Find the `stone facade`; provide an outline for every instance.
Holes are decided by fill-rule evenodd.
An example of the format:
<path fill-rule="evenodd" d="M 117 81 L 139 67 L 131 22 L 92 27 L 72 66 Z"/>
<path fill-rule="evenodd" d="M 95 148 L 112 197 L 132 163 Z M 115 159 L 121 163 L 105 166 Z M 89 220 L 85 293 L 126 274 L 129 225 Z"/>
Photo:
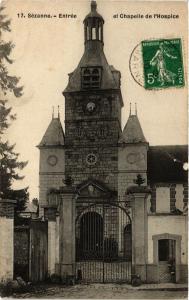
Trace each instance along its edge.
<path fill-rule="evenodd" d="M 111 92 L 94 91 L 89 92 L 81 91 L 71 95 L 71 91 L 68 96 L 66 92 L 65 97 L 65 144 L 66 148 L 65 153 L 65 172 L 73 178 L 76 185 L 87 179 L 92 177 L 105 183 L 111 190 L 117 190 L 118 156 L 117 145 L 119 137 L 121 133 L 120 115 L 121 113 L 121 105 L 118 92 L 111 93 Z M 95 104 L 95 110 L 93 113 L 87 111 L 87 104 L 91 102 Z M 94 154 L 96 158 L 96 162 L 93 164 L 88 163 L 88 157 L 90 154 Z"/>
<path fill-rule="evenodd" d="M 98 226 L 103 219 L 106 239 L 111 239 L 113 234 L 118 247 L 118 254 L 123 257 L 125 249 L 124 233 L 128 224 L 132 234 L 132 264 L 134 272 L 140 275 L 143 281 L 152 282 L 160 282 L 160 280 L 171 280 L 168 264 L 171 259 L 177 264 L 174 278 L 176 282 L 186 280 L 187 229 L 186 225 L 187 199 L 187 176 L 181 165 L 175 165 L 175 161 L 184 162 L 187 158 L 187 146 L 150 146 L 143 133 L 136 110 L 134 114 L 130 113 L 128 120 L 122 131 L 121 110 L 123 106 L 120 83 L 121 73 L 108 63 L 103 50 L 103 29 L 104 19 L 96 12 L 96 4 L 92 0 L 91 11 L 84 20 L 85 46 L 84 53 L 77 67 L 69 76 L 68 84 L 63 93 L 65 100 L 65 135 L 59 118 L 53 117 L 47 130 L 39 145 L 40 153 L 40 169 L 39 173 L 40 189 L 40 215 L 49 220 L 48 231 L 48 268 L 49 274 L 56 273 L 62 277 L 74 275 L 75 261 L 75 249 L 79 245 L 81 222 L 88 212 L 95 212 L 98 220 Z M 173 249 L 162 263 L 160 249 L 163 240 L 171 245 Z M 113 205 L 102 209 L 99 207 L 104 203 L 118 204 L 116 209 Z M 66 191 L 66 185 L 73 186 L 72 192 Z M 125 212 L 125 217 L 121 217 L 121 211 Z M 129 191 L 134 185 L 134 189 L 131 194 Z M 89 209 L 93 205 L 96 210 Z"/>

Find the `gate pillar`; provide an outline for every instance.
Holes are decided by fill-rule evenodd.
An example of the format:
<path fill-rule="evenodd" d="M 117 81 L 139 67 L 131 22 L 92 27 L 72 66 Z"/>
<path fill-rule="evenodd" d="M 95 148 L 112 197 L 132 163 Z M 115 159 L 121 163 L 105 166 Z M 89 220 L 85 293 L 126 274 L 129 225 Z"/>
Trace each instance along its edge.
<path fill-rule="evenodd" d="M 55 273 L 56 258 L 57 246 L 57 241 L 56 237 L 57 233 L 57 212 L 56 208 L 52 207 L 45 207 L 45 219 L 49 220 L 48 221 L 48 275 L 51 275 Z M 59 248 L 59 245 L 58 246 Z"/>
<path fill-rule="evenodd" d="M 136 275 L 140 275 L 142 281 L 145 282 L 147 276 L 146 272 L 147 256 L 147 249 L 148 245 L 147 234 L 147 198 L 151 190 L 144 186 L 133 186 L 128 189 L 127 194 L 133 194 L 132 201 L 132 273 Z"/>
<path fill-rule="evenodd" d="M 73 187 L 68 185 L 69 186 L 66 186 L 61 189 L 60 212 L 60 224 L 59 222 L 60 230 L 60 274 L 63 281 L 68 279 L 70 278 L 71 279 L 75 277 L 75 203 L 77 195 Z"/>
<path fill-rule="evenodd" d="M 16 204 L 16 200 L 0 199 L 0 238 L 1 242 L 0 253 L 0 282 L 11 280 L 13 279 L 14 254 L 14 205 Z"/>

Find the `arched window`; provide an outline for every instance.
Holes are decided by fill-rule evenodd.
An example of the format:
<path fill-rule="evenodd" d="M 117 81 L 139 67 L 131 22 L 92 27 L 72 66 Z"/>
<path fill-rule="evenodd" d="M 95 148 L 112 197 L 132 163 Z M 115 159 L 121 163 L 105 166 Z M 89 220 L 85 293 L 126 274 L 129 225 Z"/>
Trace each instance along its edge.
<path fill-rule="evenodd" d="M 101 27 L 99 27 L 98 30 L 98 38 L 101 42 Z"/>
<path fill-rule="evenodd" d="M 96 40 L 96 28 L 93 27 L 92 30 L 92 40 Z"/>

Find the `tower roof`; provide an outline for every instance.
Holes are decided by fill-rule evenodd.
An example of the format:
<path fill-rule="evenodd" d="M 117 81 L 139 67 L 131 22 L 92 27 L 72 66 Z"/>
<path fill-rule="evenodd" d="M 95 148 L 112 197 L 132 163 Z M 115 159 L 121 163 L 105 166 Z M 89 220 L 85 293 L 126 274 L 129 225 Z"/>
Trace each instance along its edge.
<path fill-rule="evenodd" d="M 92 0 L 91 5 L 91 10 L 89 14 L 85 17 L 84 22 L 85 49 L 84 53 L 78 65 L 74 71 L 69 74 L 69 81 L 67 86 L 64 92 L 74 92 L 86 90 L 82 85 L 82 70 L 86 68 L 97 68 L 101 70 L 100 83 L 100 87 L 96 88 L 99 90 L 116 89 L 116 90 L 120 88 L 120 80 L 121 76 L 120 72 L 113 67 L 109 65 L 105 56 L 103 49 L 103 25 L 104 21 L 101 15 L 96 10 L 97 6 L 96 2 Z"/>
<path fill-rule="evenodd" d="M 49 146 L 57 146 L 64 145 L 64 134 L 62 126 L 59 118 L 53 118 L 50 123 L 38 147 Z"/>
<path fill-rule="evenodd" d="M 91 10 L 89 14 L 85 17 L 84 22 L 89 18 L 98 18 L 103 20 L 101 21 L 104 21 L 102 16 L 97 12 L 97 5 L 96 1 L 91 1 Z"/>
<path fill-rule="evenodd" d="M 90 51 L 89 49 L 86 49 L 80 62 L 76 69 L 70 74 L 69 75 L 69 82 L 64 92 L 71 92 L 80 91 L 81 89 L 81 68 L 88 67 L 101 67 L 103 70 L 102 74 L 101 89 L 119 89 L 120 85 L 120 83 L 119 78 L 118 81 L 115 73 L 118 73 L 119 77 L 121 76 L 119 71 L 113 70 L 111 66 L 108 63 L 104 54 L 103 50 L 97 47 L 94 51 Z"/>
<path fill-rule="evenodd" d="M 130 115 L 126 124 L 124 128 L 121 136 L 119 140 L 119 143 L 147 143 L 146 139 L 145 138 L 137 115 Z"/>

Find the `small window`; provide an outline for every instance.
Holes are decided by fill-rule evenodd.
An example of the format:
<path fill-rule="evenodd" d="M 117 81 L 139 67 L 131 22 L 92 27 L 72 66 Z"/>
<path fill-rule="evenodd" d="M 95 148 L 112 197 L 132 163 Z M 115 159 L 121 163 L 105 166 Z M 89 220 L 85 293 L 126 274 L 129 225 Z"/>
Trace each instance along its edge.
<path fill-rule="evenodd" d="M 89 28 L 87 25 L 87 40 L 89 40 L 90 39 Z"/>
<path fill-rule="evenodd" d="M 101 78 L 101 69 L 99 68 L 94 68 L 90 67 L 92 68 L 83 68 L 82 71 L 82 88 L 86 89 L 91 88 L 95 88 L 93 89 L 100 88 Z"/>
<path fill-rule="evenodd" d="M 101 40 L 101 28 L 99 26 L 98 31 L 99 40 Z"/>
<path fill-rule="evenodd" d="M 96 40 L 96 28 L 92 28 L 92 40 Z"/>

